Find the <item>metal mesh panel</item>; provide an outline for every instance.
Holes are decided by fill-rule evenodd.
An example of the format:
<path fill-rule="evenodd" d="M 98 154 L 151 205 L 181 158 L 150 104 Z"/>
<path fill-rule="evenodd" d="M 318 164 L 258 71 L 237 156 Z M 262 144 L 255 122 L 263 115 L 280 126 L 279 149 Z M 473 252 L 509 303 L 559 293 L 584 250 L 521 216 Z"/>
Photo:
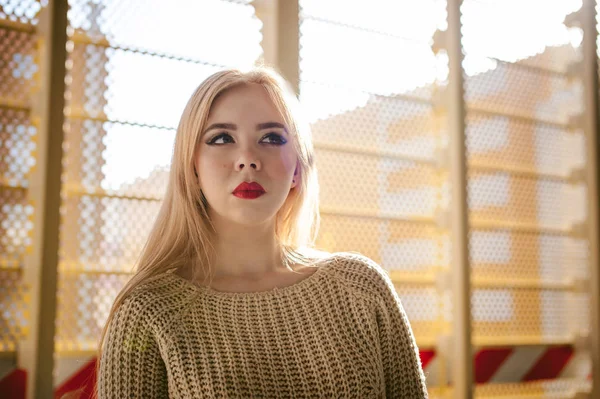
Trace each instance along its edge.
<path fill-rule="evenodd" d="M 123 2 L 106 0 L 102 1 L 70 0 L 69 24 L 73 33 L 84 33 L 88 40 L 102 43 L 111 47 L 133 49 L 139 52 L 148 52 L 170 57 L 199 61 L 211 64 L 225 66 L 252 64 L 261 53 L 260 42 L 262 38 L 260 30 L 262 24 L 255 16 L 249 0 L 205 0 L 201 2 L 190 0 L 177 0 L 169 2 L 158 0 L 139 0 Z M 237 29 L 225 29 L 221 21 L 225 21 Z M 146 57 L 145 62 L 154 62 Z M 207 37 L 213 40 L 202 40 Z"/>
<path fill-rule="evenodd" d="M 365 106 L 354 106 L 345 112 L 333 113 L 321 118 L 312 124 L 312 132 L 314 141 L 321 144 L 330 144 L 353 148 L 359 148 L 363 152 L 368 152 L 384 150 L 394 154 L 401 158 L 430 160 L 434 158 L 438 137 L 445 132 L 446 127 L 443 116 L 437 115 L 431 101 L 420 101 L 416 97 L 404 96 L 397 96 L 389 97 L 364 93 L 359 93 L 306 83 L 302 85 L 302 91 L 303 107 L 310 110 L 314 106 L 309 102 L 312 96 L 325 96 L 338 99 L 353 95 L 364 96 Z M 374 130 L 382 133 L 378 135 L 373 135 Z M 364 99 L 360 98 L 361 104 Z"/>
<path fill-rule="evenodd" d="M 0 244 L 2 251 L 2 268 L 11 269 L 15 268 L 18 269 L 22 266 L 23 257 L 27 249 L 31 244 L 31 238 L 33 206 L 28 204 L 25 187 L 18 187 L 4 186 L 0 192 L 0 197 L 2 201 L 0 211 L 1 219 L 0 230 L 2 233 Z"/>
<path fill-rule="evenodd" d="M 406 275 L 412 272 L 423 274 L 433 271 L 437 267 L 447 266 L 449 262 L 449 249 L 447 233 L 441 232 L 434 226 L 428 223 L 417 223 L 408 221 L 353 215 L 352 213 L 344 214 L 336 210 L 329 211 L 325 209 L 322 213 L 321 227 L 317 245 L 332 251 L 354 251 L 373 254 L 369 256 L 377 262 L 385 265 L 386 269 L 392 272 L 401 272 Z"/>
<path fill-rule="evenodd" d="M 470 108 L 482 111 L 488 111 L 505 115 L 521 116 L 559 124 L 567 124 L 569 116 L 582 111 L 581 94 L 581 85 L 576 89 L 570 87 L 567 77 L 564 73 L 528 68 L 526 63 L 517 62 L 510 63 L 494 61 L 495 68 L 483 73 L 474 74 L 465 80 L 465 98 Z M 519 90 L 510 89 L 519 86 Z"/>
<path fill-rule="evenodd" d="M 587 313 L 581 311 L 581 294 L 547 290 L 507 288 L 492 289 L 474 289 L 471 300 L 473 323 L 473 333 L 475 338 L 485 343 L 488 338 L 504 338 L 508 343 L 513 339 L 536 339 L 541 343 L 547 340 L 570 340 L 575 333 L 587 328 L 588 320 Z M 500 342 L 495 340 L 491 342 Z"/>
<path fill-rule="evenodd" d="M 489 384 L 477 386 L 475 390 L 475 396 L 479 398 L 496 398 L 500 397 L 521 398 L 535 398 L 562 399 L 572 397 L 573 393 L 578 389 L 582 392 L 589 391 L 591 383 L 588 381 L 577 379 L 562 379 L 558 380 L 551 380 L 535 382 L 524 384 Z"/>
<path fill-rule="evenodd" d="M 576 37 L 561 23 L 566 15 L 576 10 L 581 4 L 567 1 L 553 4 L 540 14 L 541 3 L 531 4 L 501 1 L 465 0 L 461 8 L 463 28 L 466 116 L 466 145 L 468 164 L 468 204 L 472 229 L 469 235 L 469 247 L 474 287 L 471 302 L 474 341 L 484 344 L 505 345 L 569 341 L 588 330 L 588 293 L 577 284 L 588 278 L 588 243 L 577 226 L 587 219 L 587 195 L 582 169 L 585 165 L 585 141 L 582 129 L 577 124 L 577 118 L 583 111 L 583 87 L 578 77 L 572 74 L 573 66 L 582 56 Z M 476 397 L 537 394 L 541 397 L 560 397 L 583 381 L 558 381 L 544 385 L 522 385 L 516 383 L 477 388 Z"/>
<path fill-rule="evenodd" d="M 68 112 L 74 117 L 85 118 L 104 118 L 131 123 L 169 127 L 176 127 L 180 113 L 195 86 L 201 82 L 202 78 L 216 71 L 217 67 L 201 62 L 187 61 L 161 56 L 153 56 L 143 53 L 76 42 L 80 36 L 74 36 L 69 44 L 72 49 L 69 55 L 69 76 L 73 87 L 86 88 L 82 90 L 74 90 L 69 93 L 67 105 Z M 165 99 L 170 99 L 167 107 Z M 161 93 L 156 96 L 152 93 Z"/>
<path fill-rule="evenodd" d="M 569 176 L 572 167 L 583 166 L 586 161 L 586 154 L 584 146 L 584 138 L 582 134 L 571 134 L 570 130 L 557 125 L 510 117 L 506 115 L 489 115 L 469 111 L 466 122 L 466 145 L 470 154 L 470 161 L 475 165 L 500 164 L 527 171 L 531 170 L 541 174 Z M 581 97 L 576 101 L 580 103 Z M 505 148 L 510 145 L 510 149 Z"/>
<path fill-rule="evenodd" d="M 18 341 L 26 336 L 29 319 L 26 306 L 27 302 L 27 290 L 21 280 L 20 274 L 13 270 L 7 270 L 4 265 L 0 271 L 0 303 L 2 307 L 2 313 L 0 316 L 0 330 L 1 334 L 0 345 L 0 353 L 16 351 Z"/>
<path fill-rule="evenodd" d="M 115 297 L 128 279 L 152 226 L 165 190 L 176 126 L 186 101 L 199 83 L 222 66 L 247 67 L 260 57 L 261 24 L 254 16 L 254 9 L 245 1 L 211 1 L 136 2 L 72 0 L 69 13 L 65 140 L 63 166 L 63 193 L 60 254 L 59 302 L 55 343 L 58 353 L 95 350 L 99 334 Z M 223 19 L 236 26 L 235 30 L 223 29 Z"/>
<path fill-rule="evenodd" d="M 6 0 L 1 2 L 2 7 L 0 10 L 0 19 L 8 20 L 27 24 L 36 25 L 38 21 L 39 10 L 47 4 L 47 0 L 38 1 L 32 0 Z"/>
<path fill-rule="evenodd" d="M 370 3 L 360 2 L 300 0 L 301 14 L 301 79 L 304 84 L 311 82 L 339 86 L 355 91 L 362 91 L 387 95 L 410 92 L 414 95 L 425 98 L 431 98 L 433 88 L 431 84 L 439 73 L 435 57 L 428 44 L 435 27 L 445 23 L 445 2 L 432 0 L 422 2 L 416 6 L 385 0 L 381 0 Z M 420 20 L 419 28 L 411 29 L 414 20 Z M 411 79 L 401 79 L 403 75 Z M 408 57 L 412 62 L 405 62 Z"/>
<path fill-rule="evenodd" d="M 345 209 L 360 212 L 432 216 L 437 205 L 438 183 L 437 175 L 431 167 L 411 161 L 387 158 L 379 156 L 347 153 L 334 150 L 317 150 L 317 157 L 319 165 L 321 192 L 321 203 L 323 207 L 335 207 L 341 210 Z"/>
<path fill-rule="evenodd" d="M 527 177 L 522 177 L 502 171 L 502 167 L 498 166 L 500 171 L 491 173 L 470 171 L 469 176 L 469 207 L 471 211 L 471 217 L 473 221 L 488 220 L 526 224 L 555 228 L 569 228 L 571 224 L 585 219 L 586 205 L 585 188 L 584 184 L 569 184 L 564 181 L 551 181 L 542 178 L 534 179 Z"/>
<path fill-rule="evenodd" d="M 35 47 L 35 35 L 27 32 L 22 32 L 8 29 L 0 28 L 0 54 L 2 54 L 2 68 L 0 71 L 0 91 L 5 99 L 12 103 L 25 102 L 29 102 L 32 89 L 35 83 L 33 76 L 38 68 L 36 60 Z"/>
<path fill-rule="evenodd" d="M 300 4 L 300 99 L 310 121 L 317 153 L 321 199 L 322 220 L 317 245 L 329 251 L 358 251 L 372 258 L 388 270 L 400 296 L 421 349 L 431 347 L 437 337 L 449 328 L 447 302 L 435 286 L 435 272 L 449 266 L 449 233 L 437 226 L 438 213 L 448 205 L 449 191 L 445 171 L 438 169 L 440 149 L 446 140 L 446 116 L 437 109 L 439 83 L 447 79 L 447 58 L 433 54 L 430 41 L 436 28 L 445 26 L 445 1 L 428 1 L 408 4 L 394 1 L 359 2 L 302 0 Z M 404 19 L 419 20 L 419 27 Z"/>
<path fill-rule="evenodd" d="M 5 108 L 0 108 L 0 166 L 1 180 L 3 184 L 14 188 L 27 186 L 28 182 L 28 175 L 35 163 L 34 151 L 36 146 L 35 141 L 37 130 L 31 123 L 28 110 L 24 110 Z"/>
<path fill-rule="evenodd" d="M 65 200 L 64 205 L 63 230 L 65 235 L 77 237 L 77 239 L 65 241 L 61 249 L 62 259 L 62 270 L 66 271 L 113 272 L 132 272 L 134 264 L 140 252 L 160 206 L 158 201 L 139 199 L 112 198 L 108 197 L 71 193 L 70 197 Z"/>
<path fill-rule="evenodd" d="M 119 195 L 160 199 L 163 195 L 167 180 L 167 167 L 170 161 L 171 153 L 170 148 L 173 143 L 175 133 L 174 129 L 166 129 L 84 119 L 70 119 L 64 139 L 70 144 L 65 150 L 65 163 L 73 166 L 65 169 L 65 185 L 68 190 L 76 192 L 83 191 L 90 194 L 104 190 L 114 195 Z M 143 140 L 145 148 L 140 150 L 145 156 L 141 155 L 133 161 L 131 147 L 137 145 Z"/>
<path fill-rule="evenodd" d="M 66 310 L 64 306 L 59 306 L 59 312 L 57 318 L 62 324 L 61 328 L 57 328 L 55 339 L 55 349 L 58 354 L 63 355 L 85 351 L 95 350 L 101 330 L 115 298 L 121 288 L 128 280 L 130 276 L 125 274 L 99 273 L 63 270 L 61 274 L 61 283 L 57 294 L 61 301 L 69 305 Z"/>
<path fill-rule="evenodd" d="M 474 230 L 470 236 L 470 243 L 472 274 L 474 279 L 485 278 L 489 280 L 496 279 L 511 279 L 536 280 L 554 282 L 569 281 L 569 278 L 583 280 L 588 277 L 588 244 L 587 240 L 557 235 L 541 234 L 531 234 L 524 232 L 516 232 L 497 230 Z"/>
<path fill-rule="evenodd" d="M 417 337 L 428 338 L 434 334 L 438 335 L 442 334 L 449 325 L 443 318 L 442 304 L 439 296 L 435 288 L 431 287 L 413 286 L 407 283 L 401 283 L 396 286 L 397 291 L 400 296 L 407 315 L 410 321 L 413 332 Z"/>
<path fill-rule="evenodd" d="M 534 399 L 532 398 L 545 399 L 564 399 L 573 397 L 573 393 L 578 390 L 584 392 L 590 390 L 591 382 L 572 378 L 564 378 L 566 379 L 536 381 L 523 384 L 514 383 L 477 385 L 475 388 L 475 397 L 492 399 L 505 398 Z M 441 389 L 431 389 L 429 399 L 439 399 L 452 398 L 454 393 L 452 387 Z"/>
<path fill-rule="evenodd" d="M 18 341 L 26 337 L 30 317 L 27 312 L 28 296 L 28 287 L 22 279 L 25 255 L 31 250 L 33 229 L 34 206 L 29 196 L 30 174 L 36 163 L 36 154 L 37 126 L 33 123 L 30 106 L 32 96 L 37 88 L 36 83 L 38 68 L 35 27 L 42 3 L 34 1 L 12 1 L 3 3 L 0 9 L 0 310 L 0 352 L 9 352 L 16 351 Z"/>

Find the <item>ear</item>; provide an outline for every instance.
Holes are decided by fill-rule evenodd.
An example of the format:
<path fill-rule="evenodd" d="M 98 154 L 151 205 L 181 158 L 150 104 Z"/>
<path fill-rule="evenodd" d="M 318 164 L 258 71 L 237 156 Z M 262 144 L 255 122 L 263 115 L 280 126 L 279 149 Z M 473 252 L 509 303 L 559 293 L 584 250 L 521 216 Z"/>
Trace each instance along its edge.
<path fill-rule="evenodd" d="M 291 187 L 292 188 L 296 187 L 299 183 L 300 180 L 299 167 L 297 163 L 296 168 L 294 173 L 294 177 L 292 182 Z"/>

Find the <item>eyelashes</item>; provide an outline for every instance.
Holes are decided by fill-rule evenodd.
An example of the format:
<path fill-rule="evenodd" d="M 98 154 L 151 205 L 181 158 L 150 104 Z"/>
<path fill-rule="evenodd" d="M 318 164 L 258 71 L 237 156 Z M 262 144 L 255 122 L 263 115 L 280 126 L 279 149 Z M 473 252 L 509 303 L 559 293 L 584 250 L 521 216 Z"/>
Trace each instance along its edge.
<path fill-rule="evenodd" d="M 233 141 L 230 135 L 225 133 L 222 133 L 217 135 L 208 141 L 207 142 L 206 144 L 213 145 L 222 145 L 226 143 L 215 143 L 221 138 L 229 138 L 230 142 L 232 142 Z"/>
<path fill-rule="evenodd" d="M 205 143 L 205 144 L 218 146 L 234 142 L 232 137 L 227 133 L 220 133 Z M 287 140 L 277 133 L 269 133 L 261 139 L 261 143 L 264 139 L 269 138 L 269 141 L 264 144 L 280 146 L 286 144 Z M 222 140 L 223 138 L 223 142 L 217 142 Z"/>

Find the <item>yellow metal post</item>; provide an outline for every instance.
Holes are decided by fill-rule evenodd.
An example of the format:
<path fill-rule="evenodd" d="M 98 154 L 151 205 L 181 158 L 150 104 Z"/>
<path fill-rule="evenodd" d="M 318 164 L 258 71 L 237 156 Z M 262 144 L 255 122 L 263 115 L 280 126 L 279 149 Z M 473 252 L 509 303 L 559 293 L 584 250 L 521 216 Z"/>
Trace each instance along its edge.
<path fill-rule="evenodd" d="M 599 87 L 598 70 L 596 13 L 594 0 L 584 0 L 580 21 L 584 32 L 583 37 L 583 81 L 585 101 L 584 128 L 587 144 L 587 175 L 589 228 L 588 232 L 589 242 L 590 276 L 590 320 L 591 324 L 590 329 L 592 368 L 592 398 L 600 398 L 600 278 L 598 246 L 599 246 L 598 181 L 600 175 L 598 159 L 599 150 L 598 145 L 598 134 L 600 130 L 598 111 L 599 113 L 598 93 Z"/>
<path fill-rule="evenodd" d="M 40 90 L 34 94 L 32 112 L 34 122 L 38 129 L 37 152 L 36 166 L 30 179 L 29 198 L 35 207 L 33 241 L 33 250 L 24 260 L 24 282 L 30 289 L 29 328 L 27 338 L 19 344 L 17 365 L 27 371 L 27 398 L 52 398 L 54 389 L 53 373 L 54 363 L 54 342 L 58 262 L 61 176 L 62 171 L 63 115 L 64 102 L 67 16 L 68 4 L 67 0 L 50 0 L 40 13 L 38 30 L 39 36 L 38 45 L 40 69 L 39 80 Z"/>
<path fill-rule="evenodd" d="M 263 62 L 277 69 L 290 84 L 295 93 L 299 95 L 299 4 L 298 0 L 256 0 L 251 4 L 254 6 L 257 17 L 263 22 L 263 27 L 262 31 L 263 37 L 262 43 L 263 51 Z"/>
<path fill-rule="evenodd" d="M 451 191 L 451 209 L 452 265 L 453 332 L 452 372 L 454 391 L 454 397 L 458 399 L 469 399 L 473 397 L 473 370 L 471 336 L 471 321 L 470 300 L 471 296 L 470 277 L 470 266 L 468 248 L 467 168 L 466 161 L 465 138 L 465 108 L 463 80 L 460 8 L 462 0 L 448 0 L 447 7 L 448 14 L 447 49 L 449 59 L 448 108 Z"/>

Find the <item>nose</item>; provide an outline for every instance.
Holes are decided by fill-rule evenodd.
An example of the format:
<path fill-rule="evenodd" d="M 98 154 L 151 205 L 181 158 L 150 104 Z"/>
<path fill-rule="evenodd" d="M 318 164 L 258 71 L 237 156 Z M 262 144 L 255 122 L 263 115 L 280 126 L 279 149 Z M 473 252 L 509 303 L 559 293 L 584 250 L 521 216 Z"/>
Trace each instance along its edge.
<path fill-rule="evenodd" d="M 236 170 L 241 171 L 248 167 L 257 171 L 261 169 L 261 164 L 257 156 L 251 152 L 245 150 L 240 156 L 236 163 Z"/>

